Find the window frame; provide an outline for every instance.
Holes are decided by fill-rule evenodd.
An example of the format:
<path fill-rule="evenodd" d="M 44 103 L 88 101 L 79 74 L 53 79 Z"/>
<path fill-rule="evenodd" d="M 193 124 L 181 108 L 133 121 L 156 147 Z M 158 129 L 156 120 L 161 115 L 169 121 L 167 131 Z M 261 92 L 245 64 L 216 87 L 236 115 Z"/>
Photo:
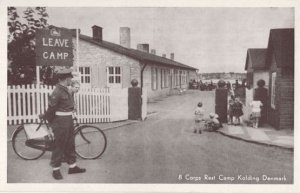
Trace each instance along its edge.
<path fill-rule="evenodd" d="M 86 87 L 90 87 L 91 85 L 91 67 L 89 66 L 80 66 L 79 68 L 80 76 L 80 80 L 81 86 Z"/>
<path fill-rule="evenodd" d="M 164 74 L 165 72 L 164 78 L 165 84 L 165 88 L 168 88 L 169 86 L 169 69 L 165 69 Z"/>
<path fill-rule="evenodd" d="M 165 69 L 161 69 L 161 87 L 162 89 L 165 88 L 165 72 L 164 74 Z"/>
<path fill-rule="evenodd" d="M 157 90 L 158 88 L 158 72 L 157 68 L 153 67 L 151 67 L 151 84 L 152 90 Z"/>
<path fill-rule="evenodd" d="M 174 70 L 175 78 L 175 86 L 180 86 L 180 79 L 179 81 L 180 75 L 180 71 L 177 69 Z"/>
<path fill-rule="evenodd" d="M 106 70 L 107 80 L 107 84 L 108 86 L 117 85 L 122 85 L 122 67 L 120 66 L 107 66 Z M 119 68 L 119 73 L 117 73 L 117 68 Z M 111 74 L 111 70 L 112 68 L 112 72 Z M 112 80 L 112 82 L 109 81 Z M 110 79 L 111 78 L 113 79 Z M 120 79 L 117 79 L 118 78 Z M 117 81 L 118 80 L 120 81 Z"/>

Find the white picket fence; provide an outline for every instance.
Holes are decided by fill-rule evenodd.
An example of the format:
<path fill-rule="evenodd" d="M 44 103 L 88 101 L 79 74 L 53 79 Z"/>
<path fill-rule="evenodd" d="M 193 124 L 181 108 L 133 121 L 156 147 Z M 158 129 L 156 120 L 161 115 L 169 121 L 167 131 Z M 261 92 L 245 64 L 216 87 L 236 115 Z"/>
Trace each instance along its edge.
<path fill-rule="evenodd" d="M 128 88 L 121 89 L 101 88 L 94 88 L 90 89 L 86 88 L 81 88 L 79 92 L 75 96 L 75 100 L 77 112 L 77 116 L 79 123 L 89 123 L 110 122 L 124 120 L 128 120 Z M 38 87 L 35 85 L 22 85 L 20 86 L 9 86 L 7 90 L 7 121 L 9 125 L 14 124 L 38 122 L 38 115 L 44 113 L 48 104 L 48 97 L 55 87 L 42 85 Z"/>

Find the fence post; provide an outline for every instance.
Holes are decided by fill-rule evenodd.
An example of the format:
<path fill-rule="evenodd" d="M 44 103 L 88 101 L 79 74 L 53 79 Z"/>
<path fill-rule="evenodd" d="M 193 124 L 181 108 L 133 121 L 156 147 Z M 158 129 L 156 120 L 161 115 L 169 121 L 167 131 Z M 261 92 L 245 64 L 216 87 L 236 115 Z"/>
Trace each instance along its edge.
<path fill-rule="evenodd" d="M 128 88 L 128 119 L 133 120 L 138 120 L 142 118 L 142 95 L 141 88 L 139 87 L 134 86 L 130 88 Z"/>

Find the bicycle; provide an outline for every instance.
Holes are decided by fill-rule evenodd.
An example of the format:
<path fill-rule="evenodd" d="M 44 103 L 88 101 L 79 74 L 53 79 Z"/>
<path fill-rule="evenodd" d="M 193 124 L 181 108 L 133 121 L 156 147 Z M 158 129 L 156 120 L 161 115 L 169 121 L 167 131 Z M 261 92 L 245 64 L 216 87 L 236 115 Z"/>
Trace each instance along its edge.
<path fill-rule="evenodd" d="M 23 124 L 16 129 L 13 133 L 12 138 L 12 144 L 14 152 L 21 158 L 25 160 L 35 160 L 39 158 L 44 155 L 46 151 L 53 151 L 54 141 L 53 134 L 51 134 L 51 129 L 48 124 L 44 119 L 40 118 L 40 121 L 37 128 L 36 127 L 37 124 L 32 124 L 30 125 L 35 125 L 34 129 L 36 133 L 41 129 L 46 130 L 47 134 L 43 137 L 39 138 L 29 138 L 28 131 L 26 134 L 26 129 L 29 128 L 29 124 Z M 75 146 L 75 151 L 77 155 L 83 159 L 97 159 L 103 154 L 106 149 L 107 143 L 107 139 L 105 133 L 99 128 L 95 126 L 89 125 L 79 125 L 76 118 L 73 119 L 74 124 Z"/>

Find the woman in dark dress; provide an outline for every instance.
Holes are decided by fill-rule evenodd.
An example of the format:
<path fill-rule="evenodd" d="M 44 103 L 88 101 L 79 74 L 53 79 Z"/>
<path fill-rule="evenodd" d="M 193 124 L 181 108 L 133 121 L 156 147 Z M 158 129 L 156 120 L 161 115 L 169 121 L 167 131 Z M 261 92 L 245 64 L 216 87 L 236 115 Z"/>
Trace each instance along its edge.
<path fill-rule="evenodd" d="M 265 81 L 261 79 L 257 81 L 257 86 L 259 87 L 255 89 L 254 92 L 254 100 L 258 100 L 262 102 L 263 106 L 261 108 L 261 116 L 258 127 L 259 126 L 263 126 L 261 125 L 266 122 L 267 116 L 267 108 L 268 93 L 268 89 L 265 88 Z"/>

